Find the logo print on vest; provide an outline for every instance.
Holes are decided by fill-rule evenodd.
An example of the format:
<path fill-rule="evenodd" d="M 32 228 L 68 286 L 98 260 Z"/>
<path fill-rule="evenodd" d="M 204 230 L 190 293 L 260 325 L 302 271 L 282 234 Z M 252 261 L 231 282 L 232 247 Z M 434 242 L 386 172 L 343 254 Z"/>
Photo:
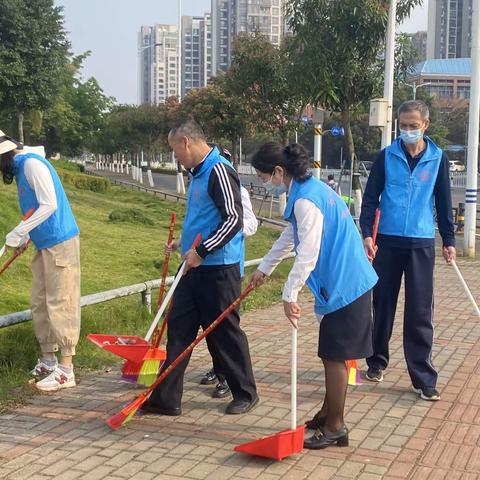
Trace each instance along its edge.
<path fill-rule="evenodd" d="M 432 176 L 431 172 L 430 172 L 426 170 L 423 170 L 419 172 L 417 176 L 418 176 L 419 180 L 424 183 L 428 182 L 430 180 Z"/>

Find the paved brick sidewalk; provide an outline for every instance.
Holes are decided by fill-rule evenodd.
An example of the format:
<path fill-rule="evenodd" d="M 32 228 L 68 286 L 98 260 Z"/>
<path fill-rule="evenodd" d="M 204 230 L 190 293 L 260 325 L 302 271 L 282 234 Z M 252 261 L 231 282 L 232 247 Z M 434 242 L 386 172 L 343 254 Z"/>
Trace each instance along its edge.
<path fill-rule="evenodd" d="M 436 340 L 434 350 L 434 362 L 440 371 L 441 401 L 433 404 L 418 399 L 411 389 L 403 358 L 401 339 L 401 311 L 398 316 L 392 346 L 392 361 L 383 383 L 349 387 L 346 421 L 351 431 L 349 448 L 330 448 L 323 451 L 308 451 L 279 462 L 245 456 L 232 450 L 236 444 L 279 431 L 289 427 L 289 359 L 290 331 L 280 305 L 243 316 L 242 322 L 249 335 L 261 402 L 259 407 L 245 416 L 229 416 L 222 414 L 226 401 L 210 399 L 211 388 L 198 385 L 199 376 L 210 366 L 207 350 L 202 344 L 194 353 L 187 376 L 182 417 L 145 417 L 135 419 L 125 428 L 113 433 L 103 421 L 138 392 L 132 385 L 119 381 L 118 371 L 85 377 L 77 388 L 54 395 L 38 396 L 27 406 L 0 417 L 0 478 L 13 479 L 135 479 L 272 479 L 357 479 L 366 480 L 403 478 L 422 479 L 480 479 L 480 327 L 452 269 L 439 262 L 436 271 Z M 312 304 L 304 301 L 305 313 L 299 335 L 299 421 L 304 421 L 320 407 L 324 392 L 323 372 L 316 354 L 318 329 L 312 313 Z M 480 299 L 479 263 L 460 259 L 458 263 L 471 287 L 475 298 Z"/>

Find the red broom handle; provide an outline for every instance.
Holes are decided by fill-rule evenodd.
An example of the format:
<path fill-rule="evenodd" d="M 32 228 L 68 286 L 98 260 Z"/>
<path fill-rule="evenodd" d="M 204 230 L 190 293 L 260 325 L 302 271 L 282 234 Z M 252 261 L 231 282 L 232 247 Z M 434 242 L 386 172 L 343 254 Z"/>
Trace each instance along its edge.
<path fill-rule="evenodd" d="M 0 271 L 0 275 L 12 264 L 17 257 L 21 255 L 21 253 L 20 253 L 16 250 L 10 259 L 1 267 Z M 35 209 L 31 208 L 25 214 L 22 218 L 22 221 L 24 221 L 31 217 L 35 211 Z M 27 242 L 26 247 L 31 243 L 31 242 L 30 238 Z"/>
<path fill-rule="evenodd" d="M 378 232 L 379 223 L 381 214 L 381 210 L 377 208 L 375 215 L 375 219 L 374 222 L 372 235 L 373 245 L 374 246 L 376 245 L 376 241 Z"/>
<path fill-rule="evenodd" d="M 194 348 L 197 344 L 209 334 L 212 330 L 218 326 L 231 311 L 237 307 L 240 303 L 254 288 L 251 283 L 232 304 L 211 324 L 166 368 L 152 385 L 128 404 L 119 412 L 107 419 L 106 423 L 113 429 L 118 429 L 136 412 L 149 397 L 153 391 L 171 372 Z"/>
<path fill-rule="evenodd" d="M 184 267 L 184 261 L 177 273 L 171 288 L 168 293 L 166 298 L 163 303 L 158 310 L 147 334 L 145 339 L 151 341 L 152 344 L 155 344 L 159 342 L 159 340 L 157 340 L 158 326 L 159 321 L 165 309 L 164 306 L 166 300 L 169 299 L 169 295 L 172 296 L 171 291 L 173 295 L 172 287 L 174 290 L 180 279 L 179 273 Z M 199 245 L 202 237 L 199 232 L 195 238 L 191 246 L 191 250 L 192 249 Z M 162 327 L 162 331 L 164 331 L 166 322 L 166 316 L 164 316 Z"/>
<path fill-rule="evenodd" d="M 254 288 L 251 283 L 232 304 L 209 325 L 174 361 L 164 370 L 153 384 L 149 388 L 145 393 L 145 399 L 171 372 L 182 360 L 192 352 L 195 347 L 199 343 L 214 329 L 225 319 L 227 315 L 233 311 Z"/>
<path fill-rule="evenodd" d="M 170 254 L 169 252 L 166 252 L 164 261 L 160 287 L 159 292 L 157 303 L 157 311 L 160 306 L 162 302 L 164 296 L 165 290 L 166 277 L 167 277 Z M 176 214 L 174 211 L 171 216 L 171 220 L 169 229 L 168 244 L 169 246 L 172 242 L 174 237 L 174 232 L 176 220 Z"/>

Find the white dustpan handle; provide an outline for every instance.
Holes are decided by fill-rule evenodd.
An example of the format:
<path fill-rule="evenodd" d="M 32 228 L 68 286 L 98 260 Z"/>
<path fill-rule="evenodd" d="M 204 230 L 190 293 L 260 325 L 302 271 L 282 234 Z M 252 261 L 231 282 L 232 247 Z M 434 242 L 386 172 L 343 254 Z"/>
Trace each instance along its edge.
<path fill-rule="evenodd" d="M 291 363 L 291 429 L 294 430 L 297 428 L 297 411 L 296 407 L 297 401 L 297 338 L 298 330 L 292 324 L 292 328 Z"/>
<path fill-rule="evenodd" d="M 185 263 L 183 262 L 169 290 L 150 327 L 145 337 L 145 341 L 149 341 L 152 335 L 170 300 L 175 290 L 183 275 L 185 267 Z"/>
<path fill-rule="evenodd" d="M 468 297 L 478 316 L 480 317 L 480 310 L 472 294 L 461 273 L 455 261 L 453 261 L 452 264 Z"/>

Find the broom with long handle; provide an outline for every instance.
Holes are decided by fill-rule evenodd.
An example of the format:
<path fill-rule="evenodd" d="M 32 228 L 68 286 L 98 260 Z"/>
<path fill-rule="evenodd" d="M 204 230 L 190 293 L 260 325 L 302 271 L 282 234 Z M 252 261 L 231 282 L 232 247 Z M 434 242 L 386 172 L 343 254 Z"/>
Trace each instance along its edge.
<path fill-rule="evenodd" d="M 140 364 L 131 361 L 127 361 L 122 368 L 122 375 L 125 379 L 149 386 L 156 377 L 161 361 L 157 350 L 164 331 L 169 310 L 163 319 L 162 331 L 159 336 L 157 326 L 160 319 L 165 310 L 171 301 L 172 296 L 183 274 L 184 268 L 183 262 L 166 297 L 157 312 L 145 338 L 148 342 L 152 337 L 152 347 L 148 350 Z M 201 236 L 199 233 L 192 244 L 191 248 L 195 248 L 201 241 Z"/>
<path fill-rule="evenodd" d="M 0 269 L 0 275 L 13 263 L 15 259 L 23 253 L 16 250 L 12 256 Z M 24 221 L 31 217 L 35 211 L 35 209 L 31 208 L 26 213 L 22 218 L 22 221 Z M 6 251 L 6 243 L 0 250 L 0 258 Z M 28 246 L 31 242 L 30 238 L 26 244 L 26 249 Z"/>
<path fill-rule="evenodd" d="M 251 283 L 232 304 L 203 331 L 175 360 L 164 370 L 153 384 L 146 390 L 131 402 L 124 407 L 121 411 L 109 418 L 106 422 L 112 429 L 116 430 L 129 421 L 134 416 L 136 412 L 147 399 L 153 391 L 171 372 L 179 363 L 183 361 L 201 341 L 226 318 L 226 316 L 238 306 L 241 302 L 254 288 Z"/>
<path fill-rule="evenodd" d="M 165 255 L 161 280 L 161 286 L 160 284 L 159 294 L 157 302 L 157 309 L 160 308 L 165 292 L 166 279 L 167 275 L 170 256 L 170 252 L 168 250 Z M 172 244 L 174 237 L 174 233 L 176 221 L 176 214 L 174 211 L 171 216 L 171 220 L 169 228 L 168 245 Z"/>
<path fill-rule="evenodd" d="M 453 261 L 452 264 L 453 267 L 458 276 L 461 283 L 477 315 L 480 317 L 480 310 L 474 298 L 457 265 L 455 261 Z"/>
<path fill-rule="evenodd" d="M 185 268 L 185 262 L 182 262 L 181 266 L 165 298 L 154 319 L 145 337 L 145 340 L 149 341 L 151 338 L 160 320 L 172 297 L 175 290 L 183 275 Z M 198 234 L 195 239 L 193 243 L 191 248 L 195 248 L 199 244 L 201 240 L 201 234 Z"/>

